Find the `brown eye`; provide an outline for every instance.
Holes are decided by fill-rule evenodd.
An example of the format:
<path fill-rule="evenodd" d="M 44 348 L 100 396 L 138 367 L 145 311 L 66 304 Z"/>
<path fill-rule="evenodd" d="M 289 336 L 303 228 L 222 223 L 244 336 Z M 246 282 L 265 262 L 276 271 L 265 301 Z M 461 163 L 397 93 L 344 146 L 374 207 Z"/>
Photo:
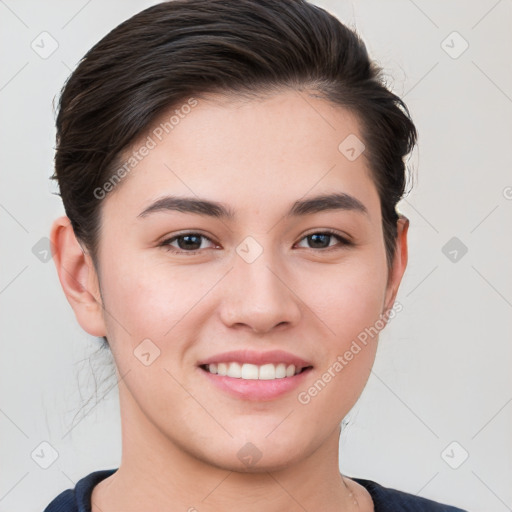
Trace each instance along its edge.
<path fill-rule="evenodd" d="M 311 245 L 305 248 L 318 249 L 328 249 L 339 246 L 341 247 L 351 245 L 353 244 L 336 232 L 330 230 L 324 231 L 311 233 L 305 236 L 302 240 L 306 240 Z M 334 239 L 338 240 L 338 244 L 331 244 L 331 241 Z"/>
<path fill-rule="evenodd" d="M 164 247 L 169 251 L 178 254 L 196 254 L 201 248 L 203 239 L 212 242 L 209 238 L 199 233 L 191 233 L 193 232 L 177 235 L 163 241 L 160 245 Z M 177 241 L 177 247 L 171 244 Z"/>

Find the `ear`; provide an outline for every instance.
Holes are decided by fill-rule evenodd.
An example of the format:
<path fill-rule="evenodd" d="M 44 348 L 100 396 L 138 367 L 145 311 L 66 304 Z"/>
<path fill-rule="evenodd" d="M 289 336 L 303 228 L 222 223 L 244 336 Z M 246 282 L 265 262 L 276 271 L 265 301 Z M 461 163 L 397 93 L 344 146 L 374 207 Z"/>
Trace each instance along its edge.
<path fill-rule="evenodd" d="M 73 309 L 80 326 L 88 333 L 96 337 L 106 336 L 106 330 L 103 315 L 103 306 L 100 291 L 98 277 L 90 255 L 83 250 L 76 238 L 70 221 L 67 216 L 63 216 L 53 221 L 50 236 L 53 258 L 61 285 L 68 301 Z"/>
<path fill-rule="evenodd" d="M 395 250 L 394 262 L 389 274 L 383 312 L 384 313 L 393 307 L 400 284 L 407 265 L 408 257 L 407 235 L 409 226 L 409 219 L 402 214 L 399 214 L 399 218 L 397 222 L 397 238 Z"/>

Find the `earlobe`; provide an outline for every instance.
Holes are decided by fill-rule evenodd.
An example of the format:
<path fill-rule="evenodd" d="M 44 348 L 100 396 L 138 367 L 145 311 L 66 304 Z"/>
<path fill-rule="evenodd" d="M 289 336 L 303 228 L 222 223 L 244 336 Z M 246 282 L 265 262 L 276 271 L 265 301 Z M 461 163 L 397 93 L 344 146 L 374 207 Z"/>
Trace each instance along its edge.
<path fill-rule="evenodd" d="M 61 285 L 68 301 L 73 309 L 78 322 L 87 333 L 97 337 L 107 336 L 103 315 L 103 307 L 99 287 L 98 278 L 90 255 L 84 251 L 76 238 L 70 220 L 66 215 L 54 220 L 51 230 L 50 236 L 53 252 L 53 258 Z"/>
<path fill-rule="evenodd" d="M 407 236 L 409 225 L 409 219 L 402 214 L 399 214 L 399 218 L 397 222 L 397 237 L 394 261 L 389 277 L 383 314 L 393 307 L 400 284 L 408 262 L 408 251 Z"/>

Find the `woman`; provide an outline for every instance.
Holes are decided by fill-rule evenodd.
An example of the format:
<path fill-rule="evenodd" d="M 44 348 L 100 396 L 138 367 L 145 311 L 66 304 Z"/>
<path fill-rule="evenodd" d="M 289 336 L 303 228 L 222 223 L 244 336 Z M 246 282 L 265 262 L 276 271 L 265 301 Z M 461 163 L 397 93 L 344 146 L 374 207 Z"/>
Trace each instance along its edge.
<path fill-rule="evenodd" d="M 340 425 L 364 389 L 374 361 L 379 332 L 400 305 L 394 303 L 407 262 L 407 219 L 395 211 L 406 184 L 404 159 L 416 142 L 416 131 L 404 104 L 382 84 L 378 70 L 358 36 L 322 9 L 301 0 L 178 0 L 154 5 L 118 26 L 88 52 L 63 88 L 59 107 L 55 174 L 67 215 L 54 221 L 51 234 L 59 280 L 83 330 L 107 343 L 114 357 L 119 385 L 122 432 L 122 460 L 119 468 L 93 472 L 50 503 L 45 512 L 170 510 L 207 511 L 455 511 L 459 509 L 385 487 L 373 481 L 340 475 L 338 456 Z"/>

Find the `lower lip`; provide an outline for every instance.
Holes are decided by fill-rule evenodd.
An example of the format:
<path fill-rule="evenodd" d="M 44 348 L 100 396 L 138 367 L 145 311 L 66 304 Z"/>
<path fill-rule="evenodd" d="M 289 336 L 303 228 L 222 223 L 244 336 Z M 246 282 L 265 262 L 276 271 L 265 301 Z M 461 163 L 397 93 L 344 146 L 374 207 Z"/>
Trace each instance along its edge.
<path fill-rule="evenodd" d="M 235 378 L 211 373 L 201 368 L 200 371 L 216 386 L 223 391 L 239 399 L 258 401 L 269 401 L 280 397 L 296 388 L 302 383 L 311 370 L 311 367 L 294 376 L 270 380 L 249 379 Z"/>

